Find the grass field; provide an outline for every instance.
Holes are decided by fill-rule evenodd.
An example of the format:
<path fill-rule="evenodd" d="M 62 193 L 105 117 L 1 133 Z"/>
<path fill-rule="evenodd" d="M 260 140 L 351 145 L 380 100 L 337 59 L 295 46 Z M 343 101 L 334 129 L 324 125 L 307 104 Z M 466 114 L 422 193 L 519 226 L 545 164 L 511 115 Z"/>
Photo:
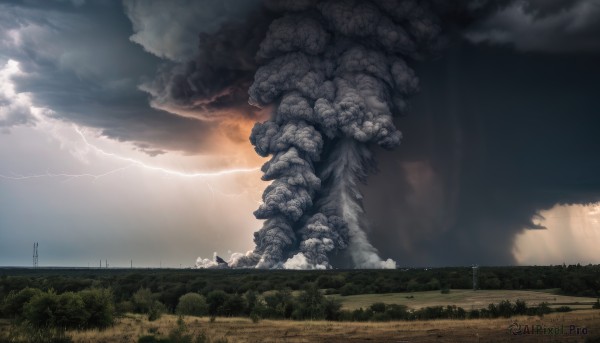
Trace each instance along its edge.
<path fill-rule="evenodd" d="M 546 302 L 552 307 L 557 307 L 565 305 L 575 309 L 588 308 L 589 310 L 597 298 L 565 296 L 553 294 L 549 291 L 494 290 L 480 290 L 476 291 L 468 290 L 451 290 L 449 294 L 443 294 L 439 291 L 433 291 L 406 293 L 370 294 L 365 294 L 348 296 L 330 295 L 341 300 L 343 308 L 351 310 L 368 307 L 375 302 L 382 302 L 388 304 L 402 304 L 414 309 L 430 306 L 438 306 L 455 305 L 463 308 L 466 310 L 483 308 L 487 307 L 489 303 L 498 303 L 503 300 L 509 300 L 513 302 L 519 299 L 525 301 L 529 306 L 536 305 L 542 302 Z"/>
<path fill-rule="evenodd" d="M 232 342 L 388 342 L 516 342 L 600 342 L 600 310 L 583 310 L 568 313 L 553 313 L 542 318 L 534 317 L 515 317 L 508 319 L 450 320 L 373 323 L 356 323 L 313 321 L 285 321 L 263 320 L 255 324 L 248 319 L 236 318 L 218 318 L 213 324 L 206 318 L 185 317 L 189 332 L 205 332 L 211 341 Z M 127 342 L 136 342 L 140 336 L 151 334 L 164 337 L 176 326 L 177 317 L 165 314 L 159 321 L 149 322 L 141 315 L 129 315 L 122 319 L 113 327 L 103 331 L 69 332 L 75 343 L 102 342 L 106 343 Z M 514 322 L 523 325 L 547 327 L 563 327 L 564 333 L 568 333 L 571 325 L 586 329 L 587 334 L 571 335 L 544 335 L 539 331 L 535 334 L 512 336 L 507 328 Z M 0 332 L 7 329 L 6 323 L 0 323 Z"/>

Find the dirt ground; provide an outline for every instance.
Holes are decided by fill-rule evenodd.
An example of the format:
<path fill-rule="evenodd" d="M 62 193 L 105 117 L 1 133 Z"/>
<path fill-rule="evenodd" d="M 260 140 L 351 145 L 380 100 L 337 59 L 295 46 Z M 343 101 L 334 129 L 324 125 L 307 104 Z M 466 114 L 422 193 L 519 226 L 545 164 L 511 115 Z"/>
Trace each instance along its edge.
<path fill-rule="evenodd" d="M 343 322 L 262 320 L 256 323 L 244 318 L 218 318 L 212 323 L 206 318 L 186 317 L 185 321 L 190 333 L 205 333 L 210 341 L 233 342 L 455 342 L 463 343 L 472 342 L 600 342 L 600 310 L 581 310 L 568 313 L 554 313 L 542 317 L 515 317 L 506 319 L 453 320 L 371 323 L 347 323 Z M 136 342 L 139 337 L 151 334 L 165 338 L 177 325 L 177 316 L 165 315 L 159 321 L 149 322 L 141 315 L 129 315 L 118 321 L 114 327 L 101 331 L 96 330 L 69 333 L 73 340 L 78 343 L 97 342 L 113 343 L 120 342 Z M 512 331 L 517 333 L 520 324 L 521 334 L 513 335 L 508 327 L 517 322 Z M 0 332 L 8 329 L 7 323 L 0 324 Z"/>

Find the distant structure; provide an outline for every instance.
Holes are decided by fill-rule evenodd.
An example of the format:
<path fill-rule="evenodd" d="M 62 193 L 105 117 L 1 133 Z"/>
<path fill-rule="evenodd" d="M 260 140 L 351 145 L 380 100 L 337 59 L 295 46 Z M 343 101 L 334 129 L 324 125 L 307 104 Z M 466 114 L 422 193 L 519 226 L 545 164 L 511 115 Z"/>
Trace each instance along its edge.
<path fill-rule="evenodd" d="M 473 287 L 473 291 L 476 291 L 478 288 L 478 271 L 479 267 L 477 265 L 473 265 L 472 268 L 472 272 L 473 280 L 472 278 Z"/>
<path fill-rule="evenodd" d="M 39 261 L 38 246 L 38 242 L 35 242 L 33 245 L 33 268 L 38 268 L 39 264 L 38 265 Z"/>

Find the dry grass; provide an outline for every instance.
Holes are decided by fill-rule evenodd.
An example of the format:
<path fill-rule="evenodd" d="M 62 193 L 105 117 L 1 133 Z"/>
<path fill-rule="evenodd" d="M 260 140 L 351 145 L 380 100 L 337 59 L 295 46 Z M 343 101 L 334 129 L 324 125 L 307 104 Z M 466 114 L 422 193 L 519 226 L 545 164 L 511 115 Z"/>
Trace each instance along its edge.
<path fill-rule="evenodd" d="M 536 291 L 504 290 L 480 290 L 476 291 L 468 290 L 451 290 L 449 294 L 443 294 L 439 291 L 434 291 L 407 293 L 369 294 L 365 294 L 349 296 L 344 296 L 332 295 L 342 301 L 343 308 L 351 310 L 357 309 L 361 307 L 366 308 L 376 302 L 381 302 L 389 304 L 402 304 L 415 309 L 430 306 L 438 306 L 455 305 L 463 308 L 467 310 L 479 308 L 485 308 L 491 303 L 498 303 L 503 300 L 510 300 L 514 302 L 519 299 L 524 301 L 531 306 L 536 305 L 542 302 L 546 302 L 552 307 L 567 305 L 573 308 L 590 308 L 592 304 L 596 301 L 596 298 L 557 295 L 546 292 Z M 414 298 L 406 298 L 412 296 Z"/>
<path fill-rule="evenodd" d="M 450 320 L 374 323 L 348 323 L 317 321 L 298 321 L 264 320 L 256 323 L 244 318 L 218 318 L 213 324 L 206 318 L 185 317 L 185 321 L 191 332 L 206 332 L 211 339 L 225 338 L 230 342 L 414 342 L 511 342 L 517 340 L 521 342 L 580 342 L 589 337 L 600 337 L 600 310 L 583 310 L 568 313 L 553 313 L 542 318 L 534 317 L 515 317 L 508 319 Z M 177 325 L 175 316 L 167 315 L 155 322 L 149 322 L 140 316 L 131 315 L 120 320 L 113 328 L 103 331 L 71 332 L 74 342 L 103 342 L 107 343 L 126 342 L 135 342 L 141 335 L 156 334 L 165 336 Z M 515 321 L 521 324 L 540 325 L 548 327 L 564 326 L 567 331 L 570 324 L 588 328 L 588 334 L 576 336 L 551 336 L 535 335 L 515 336 L 509 335 L 508 326 Z"/>

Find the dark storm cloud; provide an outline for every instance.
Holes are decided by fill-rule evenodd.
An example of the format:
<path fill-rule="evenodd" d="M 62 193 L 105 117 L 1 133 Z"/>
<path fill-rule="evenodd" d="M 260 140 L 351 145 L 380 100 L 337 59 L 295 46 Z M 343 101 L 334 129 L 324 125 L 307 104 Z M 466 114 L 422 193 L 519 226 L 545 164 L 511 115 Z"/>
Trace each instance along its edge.
<path fill-rule="evenodd" d="M 174 113 L 186 117 L 195 118 L 211 123 L 237 123 L 252 122 L 260 118 L 261 114 L 259 109 L 248 104 L 248 89 L 252 82 L 254 72 L 257 67 L 255 57 L 259 44 L 263 37 L 271 20 L 271 15 L 263 9 L 261 1 L 214 0 L 201 2 L 181 0 L 175 1 L 143 1 L 129 0 L 125 2 L 125 11 L 133 24 L 134 33 L 130 39 L 139 44 L 147 51 L 171 61 L 162 65 L 154 76 L 139 87 L 150 95 L 152 107 Z M 247 137 L 239 137 L 239 130 L 233 133 L 228 129 L 227 134 L 234 142 Z"/>
<path fill-rule="evenodd" d="M 600 200 L 599 161 L 600 137 L 597 133 L 599 107 L 594 96 L 599 86 L 600 68 L 592 56 L 523 55 L 510 50 L 461 44 L 452 46 L 441 61 L 423 63 L 415 69 L 421 80 L 421 92 L 415 97 L 411 113 L 397 122 L 405 134 L 403 145 L 395 152 L 376 151 L 380 172 L 369 179 L 369 186 L 364 188 L 366 212 L 374 228 L 371 234 L 375 246 L 404 265 L 514 264 L 513 249 L 516 235 L 526 229 L 540 229 L 538 213 L 559 204 L 588 204 Z"/>
<path fill-rule="evenodd" d="M 260 42 L 267 28 L 268 20 L 265 13 L 258 8 L 242 18 L 230 21 L 211 33 L 199 32 L 194 39 L 196 43 L 195 55 L 182 63 L 164 65 L 153 80 L 144 84 L 141 88 L 152 95 L 152 105 L 157 108 L 161 108 L 188 116 L 211 120 L 226 118 L 246 117 L 256 119 L 257 108 L 248 104 L 248 91 L 256 68 L 255 57 Z"/>
<path fill-rule="evenodd" d="M 12 80 L 18 92 L 28 92 L 34 105 L 49 109 L 56 118 L 101 129 L 105 135 L 118 140 L 135 142 L 141 149 L 154 153 L 164 150 L 174 150 L 196 153 L 206 149 L 210 144 L 205 138 L 210 135 L 212 124 L 173 115 L 166 112 L 150 108 L 146 94 L 138 90 L 138 85 L 146 75 L 152 75 L 160 61 L 127 39 L 132 29 L 120 3 L 96 1 L 74 5 L 69 2 L 34 2 L 6 2 L 0 5 L 0 55 L 3 61 L 11 59 L 17 61 L 23 73 Z M 10 120 L 14 124 L 19 124 L 26 120 L 26 116 L 20 115 L 18 120 Z"/>
<path fill-rule="evenodd" d="M 461 3 L 431 0 L 432 7 L 418 6 L 422 1 L 385 1 L 334 1 L 318 5 L 321 12 L 298 13 L 317 6 L 318 1 L 266 1 L 264 7 L 257 1 L 125 1 L 125 6 L 109 1 L 50 1 L 3 2 L 0 6 L 0 60 L 16 59 L 27 74 L 14 80 L 19 91 L 30 92 L 36 105 L 51 109 L 58 118 L 102 129 L 109 138 L 134 142 L 149 155 L 176 149 L 192 154 L 210 148 L 210 135 L 221 120 L 249 120 L 258 116 L 247 103 L 251 83 L 251 103 L 278 106 L 274 119 L 254 128 L 252 142 L 260 155 L 274 157 L 263 169 L 265 180 L 273 180 L 256 215 L 267 220 L 255 237 L 263 256 L 287 257 L 290 247 L 302 251 L 313 265 L 324 266 L 333 250 L 347 248 L 348 227 L 336 213 L 336 192 L 348 191 L 334 182 L 344 177 L 351 184 L 353 212 L 372 223 L 369 237 L 382 254 L 396 259 L 400 265 L 505 264 L 514 262 L 512 251 L 516 235 L 527 229 L 541 229 L 535 216 L 556 204 L 583 204 L 599 200 L 600 150 L 597 93 L 600 77 L 597 61 L 584 53 L 599 52 L 600 14 L 598 0 L 474 1 Z M 9 114 L 0 116 L 0 127 L 33 122 L 31 115 L 10 100 L 0 97 Z M 380 170 L 363 189 L 366 213 L 362 212 L 359 184 L 371 166 L 371 147 Z M 361 143 L 342 149 L 324 143 L 343 136 Z M 397 127 L 403 132 L 403 143 L 393 153 L 373 146 L 377 143 L 390 148 L 401 140 Z M 446 51 L 432 38 L 446 33 Z M 331 63 L 319 64 L 315 56 L 326 52 Z M 386 110 L 383 116 L 360 110 L 371 107 Z M 443 56 L 437 61 L 420 61 L 433 52 Z M 526 55 L 522 51 L 571 53 Z M 387 112 L 406 115 L 393 122 Z M 417 92 L 411 108 L 405 98 Z M 353 46 L 339 36 L 346 36 L 359 43 Z M 340 6 L 353 2 L 360 10 Z M 329 159 L 321 166 L 323 150 Z M 467 37 L 467 42 L 447 37 Z M 372 99 L 386 99 L 385 106 Z M 407 58 L 394 60 L 396 53 Z"/>
<path fill-rule="evenodd" d="M 525 51 L 555 52 L 559 53 L 572 52 L 600 52 L 600 4 L 600 0 L 575 0 L 571 1 L 559 0 L 518 0 L 514 1 L 505 1 L 495 4 L 494 9 L 489 15 L 467 30 L 465 37 L 474 43 L 507 44 L 514 45 L 518 50 Z M 492 7 L 492 2 L 479 2 L 488 7 Z"/>
<path fill-rule="evenodd" d="M 211 35 L 220 30 L 223 25 L 227 25 L 233 22 L 242 22 L 260 7 L 260 0 L 205 0 L 201 1 L 187 0 L 175 0 L 171 1 L 155 0 L 124 0 L 125 11 L 133 25 L 133 33 L 129 39 L 139 44 L 147 51 L 159 57 L 180 62 L 186 62 L 195 58 L 198 52 L 198 34 Z M 231 53 L 235 54 L 239 52 L 232 48 Z M 228 41 L 221 41 L 220 44 L 228 44 Z M 240 37 L 228 37 L 236 40 Z M 240 30 L 238 33 L 243 34 Z"/>

